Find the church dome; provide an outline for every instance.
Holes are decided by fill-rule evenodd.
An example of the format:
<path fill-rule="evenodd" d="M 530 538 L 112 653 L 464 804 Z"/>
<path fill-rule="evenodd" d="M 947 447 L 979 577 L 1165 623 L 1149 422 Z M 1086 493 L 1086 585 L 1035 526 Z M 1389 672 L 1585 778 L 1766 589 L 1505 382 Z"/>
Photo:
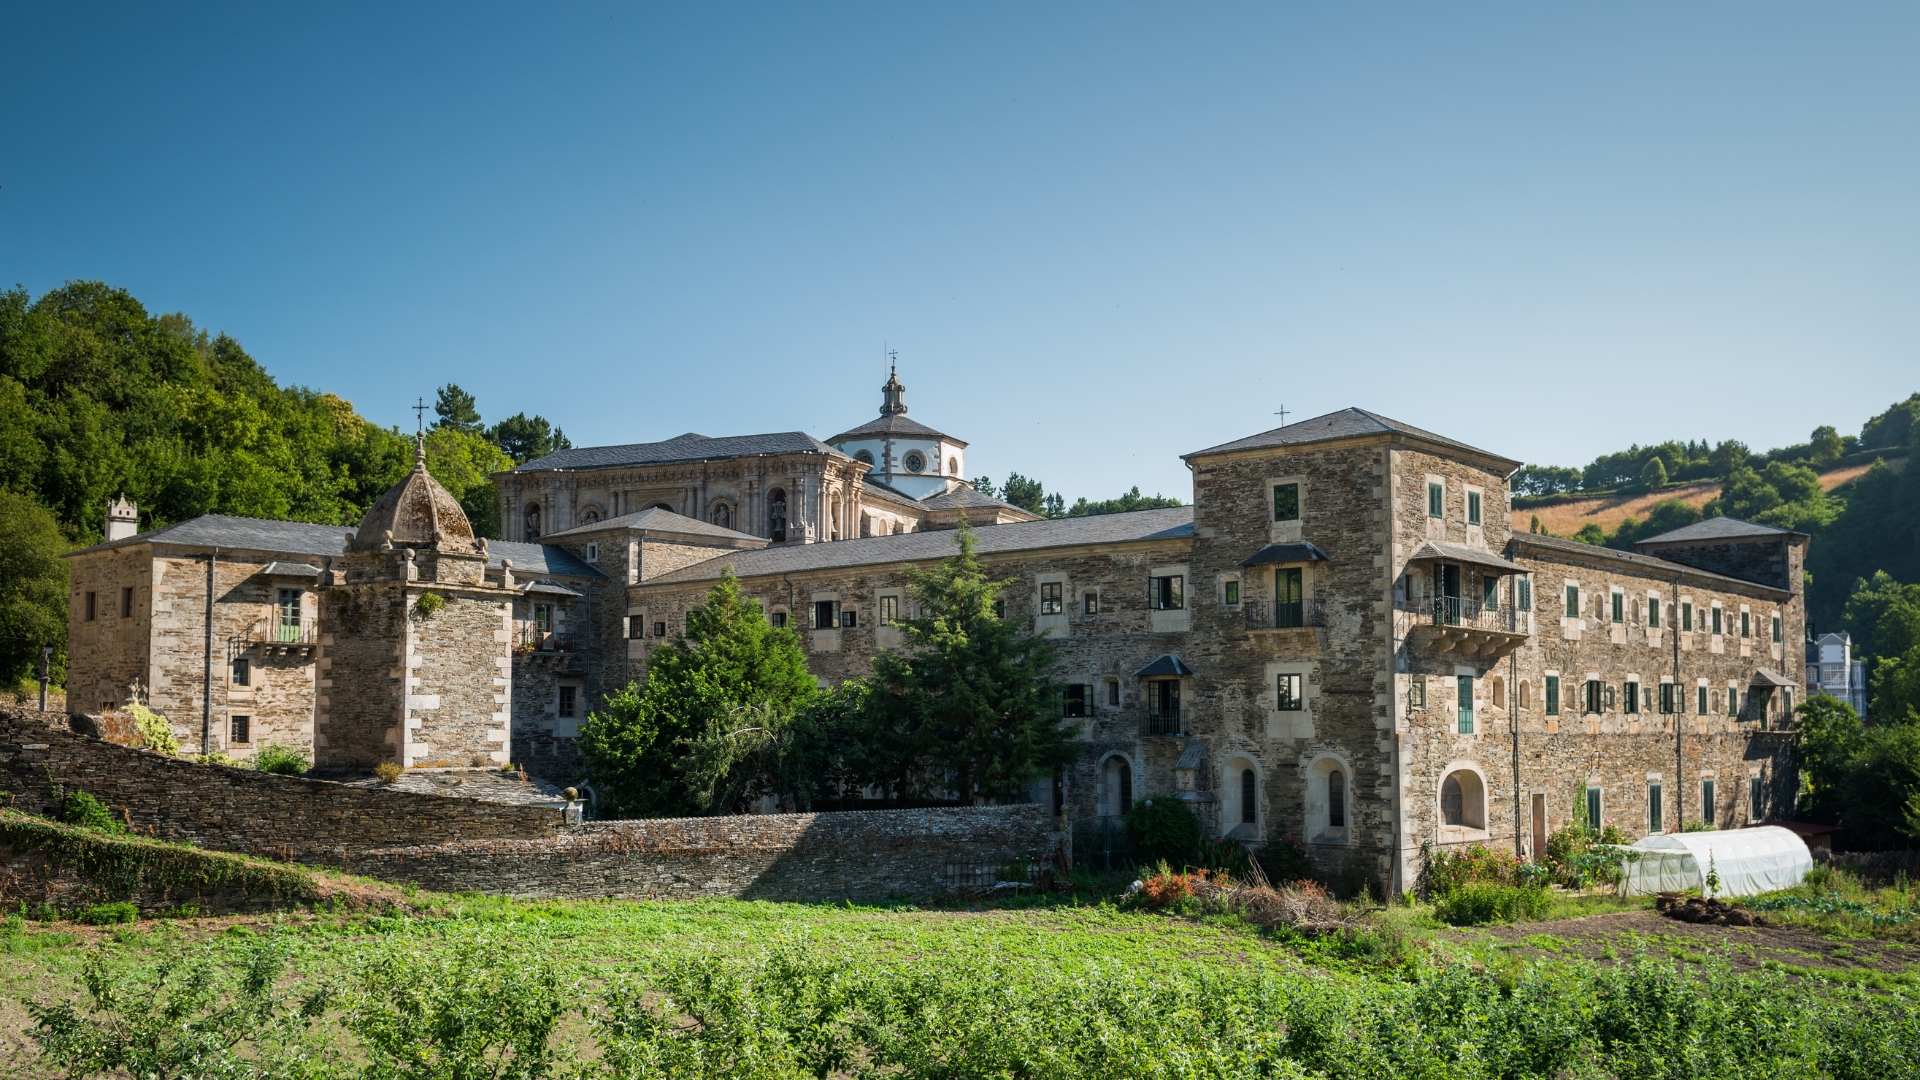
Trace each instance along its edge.
<path fill-rule="evenodd" d="M 401 482 L 382 495 L 365 515 L 350 546 L 352 550 L 373 550 L 382 548 L 389 536 L 395 546 L 434 546 L 442 550 L 478 552 L 479 547 L 469 520 L 455 499 L 427 471 L 424 454 L 424 439 L 417 440 L 415 467 Z"/>

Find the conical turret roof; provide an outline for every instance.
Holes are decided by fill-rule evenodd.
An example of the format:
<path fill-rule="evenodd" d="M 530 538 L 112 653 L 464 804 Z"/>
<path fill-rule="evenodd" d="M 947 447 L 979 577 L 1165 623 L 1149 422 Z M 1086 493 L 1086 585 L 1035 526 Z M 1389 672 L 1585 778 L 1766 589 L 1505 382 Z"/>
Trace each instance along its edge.
<path fill-rule="evenodd" d="M 382 495 L 365 515 L 350 546 L 352 550 L 370 550 L 382 548 L 388 539 L 396 546 L 436 547 L 440 550 L 478 553 L 480 549 L 470 522 L 452 495 L 429 474 L 426 467 L 423 435 L 417 438 L 415 467 L 401 482 Z"/>

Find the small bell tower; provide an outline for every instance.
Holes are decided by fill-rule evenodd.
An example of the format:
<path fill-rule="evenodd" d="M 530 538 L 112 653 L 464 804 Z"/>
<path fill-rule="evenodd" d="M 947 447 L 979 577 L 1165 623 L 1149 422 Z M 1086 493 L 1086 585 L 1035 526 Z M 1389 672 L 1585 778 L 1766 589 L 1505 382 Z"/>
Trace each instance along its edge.
<path fill-rule="evenodd" d="M 121 494 L 109 503 L 105 520 L 105 540 L 110 542 L 134 536 L 139 532 L 137 506 L 129 501 Z"/>

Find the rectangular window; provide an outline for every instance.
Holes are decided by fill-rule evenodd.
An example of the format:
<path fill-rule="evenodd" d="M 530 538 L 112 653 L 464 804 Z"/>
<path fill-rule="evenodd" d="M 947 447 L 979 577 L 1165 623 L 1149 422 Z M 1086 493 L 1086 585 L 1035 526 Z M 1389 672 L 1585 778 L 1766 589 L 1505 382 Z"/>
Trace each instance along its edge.
<path fill-rule="evenodd" d="M 303 613 L 303 592 L 298 589 L 283 588 L 278 590 L 277 608 L 277 625 L 276 640 L 292 642 L 299 639 Z"/>
<path fill-rule="evenodd" d="M 586 561 L 590 563 L 597 563 L 599 554 L 599 544 L 597 542 L 585 544 Z"/>
<path fill-rule="evenodd" d="M 1045 582 L 1040 584 L 1040 615 L 1055 615 L 1064 613 L 1064 584 L 1059 582 Z"/>
<path fill-rule="evenodd" d="M 1648 816 L 1649 832 L 1654 833 L 1662 832 L 1662 787 L 1660 783 L 1650 782 L 1648 786 Z"/>
<path fill-rule="evenodd" d="M 1659 710 L 1661 714 L 1671 714 L 1677 711 L 1677 706 L 1679 687 L 1671 683 L 1661 683 L 1660 687 Z"/>
<path fill-rule="evenodd" d="M 1099 601 L 1098 593 L 1094 591 L 1088 591 L 1083 594 L 1083 611 L 1086 616 L 1098 615 Z"/>
<path fill-rule="evenodd" d="M 1091 687 L 1083 684 L 1067 684 L 1063 692 L 1064 716 L 1072 718 L 1086 717 L 1090 714 L 1091 698 Z"/>
<path fill-rule="evenodd" d="M 1660 628 L 1660 600 L 1656 598 L 1649 598 L 1647 612 L 1647 624 L 1649 628 Z"/>
<path fill-rule="evenodd" d="M 1716 821 L 1715 786 L 1715 780 L 1708 778 L 1701 781 L 1701 803 L 1700 820 L 1710 823 Z"/>
<path fill-rule="evenodd" d="M 1179 575 L 1167 576 L 1150 578 L 1149 598 L 1151 607 L 1157 610 L 1172 610 L 1184 608 L 1183 591 L 1184 577 Z"/>
<path fill-rule="evenodd" d="M 1120 682 L 1116 679 L 1108 678 L 1106 682 L 1107 690 L 1107 702 L 1110 707 L 1119 707 L 1121 703 Z"/>
<path fill-rule="evenodd" d="M 1603 700 L 1602 683 L 1598 680 L 1587 680 L 1584 687 L 1585 691 L 1584 711 L 1588 714 L 1597 714 L 1603 712 Z"/>
<path fill-rule="evenodd" d="M 1426 704 L 1425 682 L 1423 677 L 1415 676 L 1409 682 L 1408 704 L 1410 709 L 1424 709 Z"/>
<path fill-rule="evenodd" d="M 1618 592 L 1611 593 L 1610 617 L 1612 622 L 1617 624 L 1624 622 L 1624 595 Z"/>
<path fill-rule="evenodd" d="M 1300 568 L 1280 568 L 1275 571 L 1275 627 L 1300 627 L 1305 625 L 1305 619 L 1303 572 Z"/>
<path fill-rule="evenodd" d="M 1428 514 L 1430 518 L 1439 519 L 1444 518 L 1444 490 L 1443 485 L 1437 482 L 1428 482 Z"/>
<path fill-rule="evenodd" d="M 881 626 L 891 625 L 898 620 L 899 616 L 898 610 L 899 600 L 897 596 L 888 595 L 879 597 L 878 604 L 878 621 Z"/>
<path fill-rule="evenodd" d="M 1693 605 L 1689 601 L 1681 603 L 1681 629 L 1685 632 L 1693 632 Z"/>
<path fill-rule="evenodd" d="M 554 625 L 553 604 L 537 603 L 533 605 L 533 621 L 535 630 L 544 633 L 552 631 Z"/>
<path fill-rule="evenodd" d="M 1565 598 L 1564 615 L 1568 618 L 1577 618 L 1580 614 L 1579 586 L 1568 584 L 1565 590 Z"/>
<path fill-rule="evenodd" d="M 1737 718 L 1740 714 L 1739 699 L 1740 695 L 1736 686 L 1730 686 L 1727 693 L 1728 716 Z"/>
<path fill-rule="evenodd" d="M 1482 524 L 1482 497 L 1480 492 L 1469 490 L 1467 494 L 1467 524 L 1477 526 Z"/>
<path fill-rule="evenodd" d="M 1765 787 L 1763 778 L 1756 776 L 1750 778 L 1750 820 L 1756 822 L 1765 820 Z"/>
<path fill-rule="evenodd" d="M 1530 611 L 1532 606 L 1531 597 L 1531 582 L 1530 577 L 1524 576 L 1515 577 L 1515 608 L 1520 611 Z"/>
<path fill-rule="evenodd" d="M 250 744 L 250 716 L 244 715 L 231 715 L 229 723 L 229 744 Z"/>
<path fill-rule="evenodd" d="M 133 613 L 133 587 L 123 587 L 121 591 L 121 604 L 120 617 L 125 618 L 131 618 Z M 1775 622 L 1777 627 L 1778 621 L 1777 616 Z M 1774 640 L 1778 640 L 1777 632 Z"/>
<path fill-rule="evenodd" d="M 577 687 L 569 685 L 560 685 L 558 689 L 557 711 L 559 716 L 570 718 L 576 716 L 577 708 Z"/>
<path fill-rule="evenodd" d="M 1596 831 L 1601 828 L 1602 818 L 1602 810 L 1601 789 L 1596 786 L 1588 786 L 1587 791 L 1587 818 L 1588 828 Z"/>
<path fill-rule="evenodd" d="M 1295 483 L 1273 486 L 1273 509 L 1275 521 L 1296 521 L 1300 519 L 1299 485 Z"/>
<path fill-rule="evenodd" d="M 250 661 L 245 657 L 233 659 L 231 666 L 231 685 L 238 687 L 250 686 Z"/>
<path fill-rule="evenodd" d="M 812 603 L 813 616 L 812 629 L 834 629 L 838 623 L 836 610 L 837 605 L 835 601 L 825 600 Z"/>
<path fill-rule="evenodd" d="M 1224 584 L 1225 603 L 1230 606 L 1238 605 L 1240 601 L 1239 592 L 1240 584 L 1239 580 L 1228 580 Z"/>
<path fill-rule="evenodd" d="M 1556 716 L 1560 714 L 1560 680 L 1558 675 L 1547 675 L 1545 679 L 1545 715 Z"/>
<path fill-rule="evenodd" d="M 844 628 L 854 628 L 857 624 L 857 611 L 849 609 L 840 611 L 840 625 Z"/>
<path fill-rule="evenodd" d="M 656 620 L 653 624 L 653 636 L 656 638 L 663 638 L 667 636 L 667 623 L 663 620 Z"/>
<path fill-rule="evenodd" d="M 1180 682 L 1176 679 L 1150 681 L 1147 685 L 1148 693 L 1149 735 L 1181 735 L 1180 708 Z"/>
<path fill-rule="evenodd" d="M 1697 689 L 1697 702 L 1696 711 L 1698 715 L 1703 716 L 1709 714 L 1709 690 L 1707 686 L 1701 684 Z"/>
<path fill-rule="evenodd" d="M 1492 612 L 1498 610 L 1498 577 L 1490 575 L 1483 578 L 1482 587 L 1482 607 L 1484 611 Z"/>
<path fill-rule="evenodd" d="M 95 621 L 97 603 L 96 592 L 84 592 L 84 621 Z"/>
<path fill-rule="evenodd" d="M 1469 734 L 1474 732 L 1473 699 L 1473 678 L 1469 676 L 1457 676 L 1457 697 L 1458 733 Z"/>
<path fill-rule="evenodd" d="M 1716 605 L 1711 610 L 1711 633 L 1714 635 L 1722 635 L 1722 609 Z"/>
<path fill-rule="evenodd" d="M 1277 676 L 1277 693 L 1276 706 L 1278 711 L 1302 711 L 1304 707 L 1302 688 L 1302 675 L 1297 673 L 1284 673 Z"/>
<path fill-rule="evenodd" d="M 1638 714 L 1640 710 L 1640 683 L 1633 681 L 1627 681 L 1622 685 L 1624 710 L 1628 714 Z"/>
<path fill-rule="evenodd" d="M 783 611 L 775 611 L 770 617 L 772 626 L 776 628 L 783 628 L 787 625 L 788 613 Z"/>
<path fill-rule="evenodd" d="M 1751 638 L 1750 627 L 1750 613 L 1743 609 L 1740 613 L 1740 638 Z"/>
<path fill-rule="evenodd" d="M 1771 618 L 1771 641 L 1777 645 L 1782 642 L 1782 620 L 1780 616 L 1776 614 Z"/>

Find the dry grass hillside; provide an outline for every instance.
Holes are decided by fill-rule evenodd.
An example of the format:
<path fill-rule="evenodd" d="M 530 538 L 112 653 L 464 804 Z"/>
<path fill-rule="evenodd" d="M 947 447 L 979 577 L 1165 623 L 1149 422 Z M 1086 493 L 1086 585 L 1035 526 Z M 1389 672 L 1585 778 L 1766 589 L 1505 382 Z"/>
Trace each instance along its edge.
<path fill-rule="evenodd" d="M 1571 500 L 1553 505 L 1513 511 L 1513 528 L 1517 531 L 1528 531 L 1533 516 L 1537 514 L 1544 529 L 1556 535 L 1571 536 L 1589 523 L 1596 523 L 1609 533 L 1628 517 L 1645 518 L 1652 507 L 1662 501 L 1678 498 L 1697 508 L 1717 496 L 1721 487 L 1717 480 L 1665 488 L 1657 493 L 1632 494 Z M 1831 470 L 1821 474 L 1822 485 L 1829 491 L 1858 477 L 1868 471 L 1870 464 L 1861 464 Z M 1892 468 L 1903 467 L 1905 460 L 1899 459 L 1889 463 Z"/>

